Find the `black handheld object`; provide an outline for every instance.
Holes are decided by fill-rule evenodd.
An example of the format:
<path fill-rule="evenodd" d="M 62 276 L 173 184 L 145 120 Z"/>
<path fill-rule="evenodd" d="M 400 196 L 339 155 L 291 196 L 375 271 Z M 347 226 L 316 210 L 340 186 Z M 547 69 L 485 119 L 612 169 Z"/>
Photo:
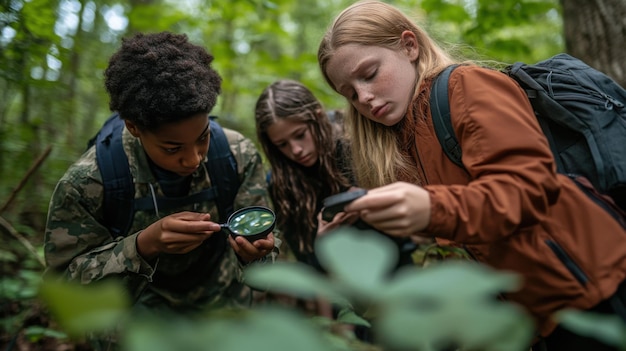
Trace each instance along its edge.
<path fill-rule="evenodd" d="M 351 202 L 359 198 L 367 193 L 366 189 L 359 188 L 359 189 L 348 191 L 334 195 L 328 197 L 323 200 L 323 204 L 322 219 L 327 222 L 331 221 L 337 213 L 344 211 L 344 207 Z"/>

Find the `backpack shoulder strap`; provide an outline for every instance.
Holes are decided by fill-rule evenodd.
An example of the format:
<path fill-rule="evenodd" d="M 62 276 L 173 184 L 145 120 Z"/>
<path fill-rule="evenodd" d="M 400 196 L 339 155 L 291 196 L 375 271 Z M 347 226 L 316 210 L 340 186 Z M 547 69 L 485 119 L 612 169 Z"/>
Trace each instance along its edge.
<path fill-rule="evenodd" d="M 116 112 L 105 123 L 94 139 L 96 147 L 96 160 L 102 177 L 103 187 L 103 206 L 104 224 L 109 230 L 113 237 L 127 234 L 134 215 L 133 203 L 134 193 L 134 188 L 127 157 L 124 151 L 122 141 L 122 134 L 124 127 L 124 122 Z"/>
<path fill-rule="evenodd" d="M 462 153 L 459 143 L 455 136 L 451 121 L 451 117 L 448 93 L 448 83 L 451 72 L 459 65 L 451 65 L 441 72 L 434 80 L 431 88 L 430 99 L 430 105 L 432 118 L 435 131 L 443 150 L 451 161 L 461 168 L 465 168 L 461 160 Z"/>
<path fill-rule="evenodd" d="M 128 159 L 123 149 L 122 138 L 124 123 L 118 114 L 114 114 L 104 124 L 102 128 L 93 139 L 96 146 L 96 157 L 103 183 L 103 212 L 105 225 L 111 233 L 113 237 L 128 234 L 135 213 L 134 186 L 128 163 Z M 212 183 L 211 194 L 216 194 L 216 201 L 220 218 L 224 222 L 234 210 L 234 200 L 239 188 L 239 182 L 237 170 L 237 163 L 232 153 L 227 139 L 221 126 L 212 117 L 210 123 L 210 143 L 206 166 Z M 212 197 L 202 192 L 200 198 Z M 198 199 L 192 198 L 196 202 Z"/>
<path fill-rule="evenodd" d="M 210 117 L 210 142 L 209 151 L 207 157 L 206 167 L 209 173 L 212 185 L 217 191 L 217 197 L 216 201 L 220 218 L 221 221 L 226 221 L 234 209 L 234 201 L 240 185 L 237 170 L 237 163 L 232 153 L 226 136 L 221 126 L 215 121 L 216 117 Z"/>

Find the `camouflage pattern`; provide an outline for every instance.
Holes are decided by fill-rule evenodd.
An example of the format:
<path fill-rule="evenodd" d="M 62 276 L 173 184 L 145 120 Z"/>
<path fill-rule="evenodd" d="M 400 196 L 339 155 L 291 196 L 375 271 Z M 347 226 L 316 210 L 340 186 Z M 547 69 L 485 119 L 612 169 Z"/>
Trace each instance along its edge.
<path fill-rule="evenodd" d="M 111 277 L 120 277 L 135 300 L 151 306 L 163 304 L 176 309 L 195 308 L 208 305 L 239 306 L 250 304 L 252 292 L 241 281 L 242 266 L 231 247 L 227 243 L 225 252 L 206 276 L 198 277 L 198 283 L 184 293 L 156 287 L 151 282 L 155 270 L 176 274 L 183 271 L 200 257 L 203 251 L 196 250 L 180 255 L 161 255 L 156 262 L 148 263 L 139 256 L 136 249 L 136 239 L 139 232 L 160 218 L 175 212 L 190 211 L 210 213 L 213 221 L 218 222 L 218 213 L 216 205 L 213 201 L 190 205 L 168 212 L 136 212 L 130 232 L 126 237 L 112 238 L 106 227 L 101 224 L 103 220 L 103 189 L 101 176 L 97 165 L 95 148 L 91 147 L 68 170 L 58 183 L 51 198 L 46 226 L 44 251 L 48 270 L 61 274 L 67 278 L 85 284 Z M 253 205 L 268 206 L 265 175 L 260 155 L 253 143 L 238 132 L 224 128 L 231 149 L 237 161 L 240 186 L 234 205 L 235 209 Z M 158 196 L 164 196 L 152 172 L 140 142 L 125 129 L 123 135 L 123 143 L 135 185 L 135 199 L 151 195 L 150 183 Z M 193 175 L 190 194 L 211 186 L 209 175 L 204 164 Z M 278 238 L 275 245 L 280 245 Z"/>

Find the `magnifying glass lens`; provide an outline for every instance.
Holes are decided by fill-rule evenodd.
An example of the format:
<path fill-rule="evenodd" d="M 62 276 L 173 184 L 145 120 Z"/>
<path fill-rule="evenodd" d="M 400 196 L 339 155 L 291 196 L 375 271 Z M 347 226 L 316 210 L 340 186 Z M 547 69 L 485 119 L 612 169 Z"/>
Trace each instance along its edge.
<path fill-rule="evenodd" d="M 267 236 L 274 228 L 275 224 L 275 216 L 273 211 L 267 207 L 257 206 L 252 206 L 250 207 L 243 208 L 233 213 L 226 224 L 221 226 L 228 228 L 233 236 L 245 236 L 250 242 Z"/>

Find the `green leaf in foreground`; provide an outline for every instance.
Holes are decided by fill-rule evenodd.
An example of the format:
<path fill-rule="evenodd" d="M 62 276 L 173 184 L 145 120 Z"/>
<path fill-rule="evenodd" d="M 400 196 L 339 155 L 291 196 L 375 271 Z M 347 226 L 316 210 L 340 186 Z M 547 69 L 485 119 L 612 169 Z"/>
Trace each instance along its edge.
<path fill-rule="evenodd" d="M 381 336 L 381 342 L 392 348 L 429 350 L 458 345 L 464 349 L 489 351 L 510 350 L 527 350 L 531 342 L 533 331 L 533 321 L 519 306 L 496 299 L 499 293 L 516 290 L 519 285 L 519 278 L 515 275 L 496 271 L 484 265 L 462 261 L 450 261 L 432 265 L 425 269 L 415 269 L 407 268 L 398 273 L 390 283 L 382 298 L 375 333 Z"/>
<path fill-rule="evenodd" d="M 248 284 L 260 290 L 264 290 L 283 293 L 298 297 L 304 298 L 325 297 L 334 301 L 340 301 L 342 298 L 333 286 L 329 283 L 328 279 L 310 266 L 294 262 L 284 262 L 280 261 L 270 265 L 261 265 L 251 266 L 244 271 L 244 281 Z"/>
<path fill-rule="evenodd" d="M 622 350 L 626 350 L 626 326 L 622 320 L 616 315 L 603 315 L 595 313 L 570 309 L 566 309 L 557 313 L 557 319 L 561 321 L 562 326 L 570 330 L 575 333 L 595 338 L 600 341 L 609 345 L 616 346 Z"/>
<path fill-rule="evenodd" d="M 128 296 L 122 286 L 113 282 L 107 282 L 95 283 L 88 286 L 56 280 L 46 280 L 40 285 L 39 295 L 63 329 L 71 336 L 80 336 L 92 332 L 101 332 L 114 329 L 120 319 L 124 317 L 129 309 L 130 303 Z"/>
<path fill-rule="evenodd" d="M 377 295 L 386 288 L 389 275 L 397 263 L 398 259 L 398 250 L 393 241 L 379 233 L 371 230 L 361 230 L 350 227 L 342 227 L 330 233 L 316 241 L 316 253 L 321 263 L 330 273 L 333 279 L 350 287 L 353 292 L 362 294 L 370 299 Z"/>
<path fill-rule="evenodd" d="M 223 351 L 240 351 L 244 350 L 265 351 L 289 350 L 310 351 L 348 351 L 348 349 L 337 345 L 333 345 L 325 338 L 320 329 L 316 328 L 311 321 L 291 311 L 267 308 L 267 309 L 251 310 L 226 317 L 217 315 L 194 321 L 182 319 L 152 319 L 143 323 L 138 323 L 131 325 L 124 343 L 126 351 L 169 351 L 173 350 L 202 351 L 218 350 Z"/>
<path fill-rule="evenodd" d="M 466 300 L 488 296 L 495 296 L 503 292 L 516 291 L 520 285 L 520 277 L 516 274 L 497 271 L 485 265 L 469 261 L 457 261 L 453 260 L 434 264 L 424 270 L 411 266 L 402 268 L 388 284 L 386 289 L 381 293 L 381 297 L 386 300 L 394 300 L 406 297 L 417 298 L 421 297 L 447 300 L 453 300 L 461 298 Z"/>

